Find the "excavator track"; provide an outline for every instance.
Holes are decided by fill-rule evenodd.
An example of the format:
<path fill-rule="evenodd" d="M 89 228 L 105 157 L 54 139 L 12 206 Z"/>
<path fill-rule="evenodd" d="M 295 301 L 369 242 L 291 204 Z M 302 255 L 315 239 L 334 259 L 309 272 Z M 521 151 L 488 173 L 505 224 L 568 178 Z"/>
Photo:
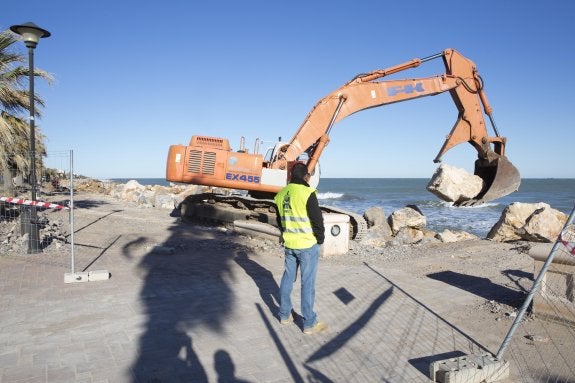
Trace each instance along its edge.
<path fill-rule="evenodd" d="M 234 220 L 251 220 L 269 224 L 276 227 L 276 210 L 274 201 L 269 199 L 258 199 L 243 195 L 226 195 L 211 193 L 202 193 L 188 196 L 180 205 L 180 209 L 182 220 L 187 221 L 198 222 L 216 225 L 228 226 L 233 225 Z M 330 206 L 319 206 L 323 212 L 330 213 L 344 214 L 350 217 L 350 226 L 349 239 L 357 241 L 362 240 L 367 231 L 367 223 L 361 215 L 345 210 Z"/>
<path fill-rule="evenodd" d="M 334 213 L 348 215 L 350 219 L 350 234 L 349 238 L 356 241 L 361 241 L 365 237 L 368 228 L 367 223 L 364 218 L 360 215 L 347 210 L 346 210 L 331 206 L 327 206 L 321 205 L 320 207 L 322 211 L 329 213 Z"/>

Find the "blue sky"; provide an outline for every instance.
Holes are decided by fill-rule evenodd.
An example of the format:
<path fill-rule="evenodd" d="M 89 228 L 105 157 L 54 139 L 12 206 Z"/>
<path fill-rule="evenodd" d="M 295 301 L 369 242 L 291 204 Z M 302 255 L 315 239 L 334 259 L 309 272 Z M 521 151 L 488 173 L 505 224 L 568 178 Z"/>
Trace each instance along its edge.
<path fill-rule="evenodd" d="M 167 152 L 171 144 L 186 144 L 193 134 L 227 137 L 236 151 L 243 135 L 249 149 L 258 138 L 270 144 L 279 137 L 290 139 L 316 102 L 360 73 L 385 68 L 453 48 L 475 62 L 485 82 L 485 89 L 500 134 L 508 138 L 507 155 L 524 177 L 574 177 L 573 152 L 574 67 L 575 2 L 569 0 L 547 1 L 501 0 L 469 1 L 455 0 L 439 1 L 417 0 L 398 2 L 379 0 L 333 1 L 251 1 L 118 0 L 80 1 L 64 0 L 44 1 L 17 2 L 0 15 L 0 28 L 31 21 L 53 33 L 51 37 L 41 40 L 35 52 L 35 65 L 54 74 L 56 81 L 52 86 L 36 82 L 36 89 L 47 102 L 38 126 L 47 137 L 48 163 L 58 168 L 59 154 L 73 150 L 75 172 L 97 178 L 164 177 Z M 431 177 L 437 166 L 433 161 L 458 114 L 448 93 L 368 110 L 348 117 L 333 128 L 330 142 L 321 159 L 323 177 Z M 467 143 L 450 150 L 443 162 L 472 171 L 476 151 Z M 398 76 L 408 78 L 441 74 L 444 70 L 441 60 L 435 60 Z"/>

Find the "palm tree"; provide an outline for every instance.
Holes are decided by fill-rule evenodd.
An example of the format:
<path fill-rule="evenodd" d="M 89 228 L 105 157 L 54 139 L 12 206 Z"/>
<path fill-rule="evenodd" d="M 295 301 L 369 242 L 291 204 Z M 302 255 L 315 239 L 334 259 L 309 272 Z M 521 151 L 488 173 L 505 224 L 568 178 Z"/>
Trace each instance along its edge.
<path fill-rule="evenodd" d="M 5 189 L 12 190 L 12 178 L 19 174 L 28 174 L 30 170 L 30 163 L 29 146 L 30 130 L 28 122 L 30 106 L 29 93 L 27 85 L 27 81 L 29 74 L 28 66 L 23 66 L 27 61 L 22 55 L 12 51 L 12 45 L 19 40 L 18 36 L 7 30 L 0 33 L 0 171 L 3 176 Z M 45 147 L 43 141 L 43 137 L 40 133 L 36 133 L 36 158 L 40 160 L 45 154 Z M 46 72 L 35 68 L 34 75 L 52 82 L 52 76 Z M 38 96 L 34 94 L 35 104 L 44 106 L 43 100 Z M 39 108 L 35 108 L 36 118 L 41 116 Z"/>

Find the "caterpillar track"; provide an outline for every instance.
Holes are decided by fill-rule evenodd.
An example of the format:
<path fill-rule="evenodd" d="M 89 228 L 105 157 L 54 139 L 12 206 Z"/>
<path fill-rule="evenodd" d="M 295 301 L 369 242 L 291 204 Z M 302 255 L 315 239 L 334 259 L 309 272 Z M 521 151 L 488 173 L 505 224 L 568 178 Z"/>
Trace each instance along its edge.
<path fill-rule="evenodd" d="M 276 208 L 273 200 L 267 199 L 258 199 L 242 195 L 226 195 L 211 193 L 203 193 L 189 196 L 180 204 L 180 211 L 182 220 L 192 222 L 197 222 L 214 225 L 228 226 L 232 226 L 235 220 L 251 220 L 269 224 L 273 226 L 277 226 L 276 219 Z M 350 228 L 349 237 L 351 240 L 360 241 L 365 235 L 367 231 L 367 223 L 361 215 L 335 207 L 329 206 L 320 206 L 322 211 L 328 213 L 335 213 L 348 215 L 350 219 Z"/>

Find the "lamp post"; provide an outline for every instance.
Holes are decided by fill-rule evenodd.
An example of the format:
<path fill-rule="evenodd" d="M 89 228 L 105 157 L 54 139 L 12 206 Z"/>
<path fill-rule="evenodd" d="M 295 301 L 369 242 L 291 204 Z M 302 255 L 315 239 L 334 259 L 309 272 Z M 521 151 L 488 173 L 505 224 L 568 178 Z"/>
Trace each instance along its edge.
<path fill-rule="evenodd" d="M 30 168 L 31 197 L 32 201 L 36 201 L 36 181 L 35 146 L 35 106 L 34 83 L 34 51 L 40 38 L 45 38 L 51 36 L 50 32 L 39 27 L 31 22 L 20 25 L 14 25 L 10 27 L 11 31 L 22 36 L 25 45 L 28 49 L 29 60 L 29 82 L 30 140 L 29 146 L 30 148 L 30 159 L 31 163 Z M 37 253 L 41 251 L 39 237 L 39 231 L 36 208 L 30 205 L 28 208 L 23 210 L 23 216 L 20 221 L 26 223 L 20 227 L 24 232 L 29 234 L 28 245 L 28 253 Z"/>

